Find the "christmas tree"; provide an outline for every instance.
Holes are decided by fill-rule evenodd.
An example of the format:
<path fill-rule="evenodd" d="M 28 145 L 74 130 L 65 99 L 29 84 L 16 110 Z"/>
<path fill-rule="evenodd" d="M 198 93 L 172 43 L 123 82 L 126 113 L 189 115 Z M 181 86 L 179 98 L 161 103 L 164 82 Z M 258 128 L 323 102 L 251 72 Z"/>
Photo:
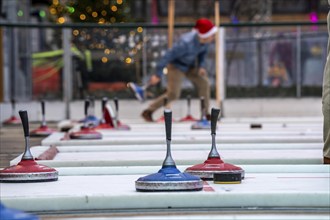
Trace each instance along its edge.
<path fill-rule="evenodd" d="M 64 23 L 69 21 L 74 22 L 79 22 L 98 23 L 102 24 L 109 23 L 116 23 L 129 22 L 131 21 L 129 4 L 127 0 L 86 0 L 82 1 L 76 0 L 61 1 L 57 0 L 52 0 L 52 3 L 49 8 L 49 11 L 51 15 L 51 20 L 52 20 L 58 23 Z"/>

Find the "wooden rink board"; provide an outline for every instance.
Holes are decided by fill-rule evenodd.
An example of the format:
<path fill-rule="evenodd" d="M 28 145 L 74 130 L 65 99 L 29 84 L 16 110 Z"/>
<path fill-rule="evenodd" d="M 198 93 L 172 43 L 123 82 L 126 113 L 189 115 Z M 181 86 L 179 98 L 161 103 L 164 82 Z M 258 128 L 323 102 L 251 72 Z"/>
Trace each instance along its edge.
<path fill-rule="evenodd" d="M 268 124 L 277 123 L 303 124 L 312 123 L 320 123 L 320 125 L 323 121 L 323 117 L 309 117 L 306 116 L 302 117 L 222 117 L 220 121 L 227 124 L 250 123 L 257 123 L 255 122 Z"/>
<path fill-rule="evenodd" d="M 216 136 L 255 136 L 259 135 L 268 136 L 321 136 L 324 132 L 320 129 L 319 131 L 303 130 L 305 129 L 299 130 L 290 130 L 286 129 L 272 130 L 252 129 L 245 131 L 236 132 L 235 130 L 229 131 L 218 129 Z M 153 131 L 149 130 L 147 134 L 145 130 L 136 131 L 138 130 L 130 131 L 117 130 L 103 129 L 95 129 L 99 132 L 105 137 L 128 137 L 126 136 L 133 137 L 145 136 L 160 137 L 165 137 L 165 129 L 161 129 Z M 174 138 L 180 136 L 184 136 L 188 137 L 193 136 L 210 136 L 210 130 L 193 130 L 187 131 L 184 129 L 181 130 L 177 128 L 173 131 L 172 136 Z M 78 131 L 78 129 L 75 130 Z"/>
<path fill-rule="evenodd" d="M 112 137 L 106 136 L 101 139 L 97 140 L 80 140 L 76 139 L 66 140 L 61 140 L 66 134 L 62 132 L 56 132 L 41 141 L 42 146 L 58 145 L 56 146 L 65 145 L 101 145 L 122 144 L 126 145 L 135 144 L 160 144 L 164 143 L 165 137 L 161 138 L 160 137 L 148 136 L 148 133 L 144 133 L 144 136 L 126 136 Z M 216 136 L 217 143 L 322 143 L 322 135 L 294 136 L 271 136 L 257 135 L 255 136 Z M 195 143 L 210 143 L 211 139 L 210 135 L 204 136 L 173 136 L 172 141 L 173 144 Z"/>
<path fill-rule="evenodd" d="M 39 160 L 40 163 L 48 166 L 59 167 L 65 167 L 69 166 L 73 167 L 92 166 L 152 166 L 161 164 L 165 157 L 166 152 L 164 148 L 164 151 L 95 151 L 83 151 L 61 152 L 57 153 L 55 157 L 51 160 Z M 316 149 L 296 149 L 276 150 L 271 149 L 267 150 L 222 150 L 220 153 L 222 160 L 228 163 L 239 164 L 321 164 L 323 159 L 322 150 Z M 206 160 L 210 150 L 177 150 L 172 151 L 172 155 L 177 165 L 185 165 L 202 163 Z M 31 151 L 33 155 L 39 155 L 44 152 L 43 149 L 34 149 L 33 147 Z M 10 162 L 11 166 L 16 164 L 20 161 L 21 157 L 20 155 Z"/>
<path fill-rule="evenodd" d="M 163 144 L 154 144 L 142 145 L 140 144 L 124 145 L 121 144 L 117 145 L 66 145 L 56 146 L 57 150 L 64 153 L 77 152 L 95 152 L 102 151 L 100 152 L 109 151 L 161 151 L 165 152 L 166 148 L 165 140 Z M 298 150 L 311 149 L 322 150 L 324 144 L 320 143 L 257 143 L 218 143 L 216 145 L 219 152 L 221 153 L 222 150 L 282 150 L 280 149 L 287 150 Z M 171 151 L 183 150 L 211 150 L 211 143 L 206 143 L 204 144 L 171 144 Z M 49 146 L 34 146 L 30 148 L 36 153 L 36 157 L 41 153 L 49 149 Z"/>
<path fill-rule="evenodd" d="M 247 132 L 255 132 L 260 131 L 258 132 L 277 131 L 288 131 L 311 132 L 318 132 L 322 131 L 322 123 L 257 123 L 225 123 L 217 122 L 217 133 L 226 132 L 238 131 Z M 144 131 L 148 130 L 157 131 L 163 131 L 165 127 L 164 122 L 146 122 L 144 123 L 130 123 L 126 124 L 131 128 L 131 131 Z M 191 129 L 191 126 L 196 122 L 183 122 L 181 123 L 177 122 L 173 122 L 172 127 L 173 131 L 180 131 L 184 130 L 193 132 L 198 130 Z M 258 124 L 262 126 L 262 128 L 258 128 L 254 129 L 250 128 L 251 124 Z M 75 126 L 83 125 L 81 124 L 76 124 Z"/>
<path fill-rule="evenodd" d="M 158 165 L 156 166 L 129 166 L 95 167 L 56 167 L 56 169 L 59 173 L 60 176 L 84 176 L 91 175 L 89 176 L 102 175 L 133 175 L 137 174 L 141 175 L 145 175 L 158 172 L 162 165 Z M 247 173 L 268 173 L 266 174 L 275 173 L 330 173 L 330 168 L 322 164 L 313 165 L 307 164 L 309 165 L 274 165 L 265 164 L 261 165 L 238 165 Z M 192 165 L 178 165 L 177 168 L 182 172 Z"/>
<path fill-rule="evenodd" d="M 329 173 L 246 173 L 246 177 L 241 184 L 215 184 L 211 181 L 205 182 L 203 191 L 195 192 L 166 192 L 148 193 L 136 192 L 134 183 L 141 175 L 116 175 L 72 176 L 60 176 L 58 181 L 54 182 L 14 184 L 14 183 L 0 183 L 1 201 L 7 206 L 27 211 L 90 210 L 94 211 L 108 209 L 112 210 L 119 209 L 149 209 L 156 208 L 160 209 L 177 208 L 189 208 L 198 207 L 202 208 L 221 207 L 234 207 L 238 208 L 245 207 L 275 207 L 324 208 L 329 207 L 329 190 L 330 178 Z"/>
<path fill-rule="evenodd" d="M 161 163 L 164 158 L 165 152 L 165 132 L 164 124 L 146 123 L 142 126 L 147 127 L 162 128 L 153 130 L 147 132 L 142 130 L 134 131 L 102 131 L 104 137 L 100 140 L 60 140 L 64 137 L 64 133 L 54 133 L 42 141 L 42 145 L 46 146 L 55 145 L 59 147 L 68 145 L 72 147 L 77 146 L 71 153 L 67 150 L 60 151 L 53 160 L 41 161 L 46 165 L 58 167 L 71 166 L 134 166 L 138 165 L 145 166 L 153 166 Z M 322 163 L 322 135 L 308 134 L 298 131 L 282 131 L 287 128 L 279 128 L 276 135 L 268 131 L 255 130 L 243 131 L 239 130 L 233 131 L 229 131 L 231 135 L 225 136 L 216 136 L 217 146 L 218 143 L 230 146 L 236 145 L 247 146 L 246 148 L 242 147 L 237 150 L 228 147 L 227 149 L 219 148 L 222 159 L 229 163 L 240 164 L 318 164 Z M 172 141 L 173 157 L 178 165 L 184 165 L 201 163 L 207 158 L 211 145 L 211 136 L 209 130 L 190 130 L 187 124 L 177 124 L 173 123 L 172 136 Z M 16 158 L 11 164 L 17 163 L 20 158 Z M 122 152 L 120 145 L 126 148 L 125 152 Z M 305 145 L 315 145 L 312 149 Z M 178 144 L 185 147 L 175 148 Z M 43 151 L 39 151 L 34 155 L 39 155 Z M 93 150 L 93 146 L 99 146 L 98 148 Z M 109 149 L 114 145 L 116 146 L 110 151 Z M 88 150 L 78 149 L 87 147 Z M 281 135 L 286 132 L 290 135 Z M 163 147 L 163 152 L 161 152 L 161 144 Z M 191 143 L 192 147 L 186 147 Z M 197 147 L 204 145 L 204 148 Z M 261 147 L 268 144 L 268 147 Z M 102 145 L 107 147 L 102 149 Z M 253 147 L 250 145 L 259 145 Z M 294 148 L 290 148 L 291 144 Z"/>

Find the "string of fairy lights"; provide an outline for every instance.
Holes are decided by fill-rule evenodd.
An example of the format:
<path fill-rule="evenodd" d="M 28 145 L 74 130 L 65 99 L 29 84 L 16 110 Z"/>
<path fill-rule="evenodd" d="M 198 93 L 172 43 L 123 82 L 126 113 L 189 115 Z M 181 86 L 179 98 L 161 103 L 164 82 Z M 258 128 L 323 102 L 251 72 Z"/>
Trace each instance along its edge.
<path fill-rule="evenodd" d="M 49 11 L 50 15 L 54 17 L 56 22 L 62 24 L 69 21 L 69 17 L 71 21 L 78 22 L 91 22 L 103 24 L 106 23 L 110 23 L 125 22 L 128 17 L 129 19 L 129 13 L 130 9 L 127 3 L 123 0 L 102 0 L 88 1 L 68 0 L 66 1 L 52 0 L 52 3 L 49 7 Z"/>
<path fill-rule="evenodd" d="M 127 31 L 116 29 L 95 28 L 85 29 L 87 28 L 76 29 L 72 30 L 73 39 L 72 40 L 73 45 L 79 49 L 86 50 L 86 49 L 95 51 L 97 55 L 94 59 L 100 59 L 102 63 L 107 63 L 114 57 L 127 64 L 131 64 L 135 62 L 135 57 L 142 49 L 144 44 L 148 40 L 147 37 L 143 37 L 144 28 L 138 26 L 136 29 Z M 131 21 L 130 8 L 128 4 L 125 0 L 86 0 L 82 1 L 76 0 L 52 0 L 48 8 L 40 9 L 37 14 L 40 18 L 48 20 L 55 23 L 62 24 L 72 22 L 77 22 L 81 23 L 85 22 L 102 24 L 123 23 Z M 24 12 L 20 8 L 17 12 L 17 17 L 24 17 Z M 103 51 L 103 56 L 99 55 L 99 51 Z"/>
<path fill-rule="evenodd" d="M 120 60 L 128 65 L 136 62 L 140 59 L 143 47 L 148 44 L 149 64 L 151 68 L 155 67 L 156 60 L 159 56 L 159 48 L 163 48 L 160 53 L 164 53 L 167 45 L 167 41 L 166 37 L 154 37 L 149 37 L 143 32 L 145 31 L 142 27 L 138 27 L 133 30 L 125 30 L 101 28 L 83 29 L 75 29 L 72 31 L 73 37 L 73 44 L 79 49 L 87 49 L 95 51 L 98 50 L 94 55 L 94 60 L 99 58 L 102 63 L 107 63 L 114 60 Z M 52 4 L 48 7 L 50 19 L 57 23 L 62 24 L 68 22 L 91 22 L 101 24 L 123 23 L 132 21 L 129 4 L 124 0 L 102 0 L 86 1 L 70 0 L 64 1 L 56 0 L 52 0 Z M 103 55 L 100 55 L 99 51 L 103 51 Z M 157 48 L 153 47 L 157 44 Z"/>

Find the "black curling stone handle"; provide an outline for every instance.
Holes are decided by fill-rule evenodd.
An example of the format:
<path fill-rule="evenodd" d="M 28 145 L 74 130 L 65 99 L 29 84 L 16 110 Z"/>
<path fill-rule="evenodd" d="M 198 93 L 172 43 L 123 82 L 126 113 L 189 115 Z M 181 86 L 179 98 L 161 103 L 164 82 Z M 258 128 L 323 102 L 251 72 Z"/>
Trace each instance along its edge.
<path fill-rule="evenodd" d="M 88 110 L 90 103 L 90 102 L 87 98 L 85 101 L 85 105 L 84 108 L 85 106 L 84 111 L 85 116 L 89 115 L 88 114 Z"/>
<path fill-rule="evenodd" d="M 29 136 L 29 128 L 28 119 L 28 115 L 26 110 L 20 110 L 19 113 L 23 127 L 24 132 L 24 136 L 27 137 Z"/>
<path fill-rule="evenodd" d="M 45 104 L 44 100 L 41 100 L 41 105 L 42 115 L 45 115 Z"/>
<path fill-rule="evenodd" d="M 189 94 L 187 97 L 187 104 L 189 108 L 191 105 L 191 96 Z"/>
<path fill-rule="evenodd" d="M 216 134 L 216 130 L 217 122 L 219 117 L 220 111 L 220 109 L 212 108 L 211 111 L 211 134 Z"/>
<path fill-rule="evenodd" d="M 118 112 L 119 110 L 118 98 L 116 96 L 114 99 L 115 109 L 115 111 Z"/>
<path fill-rule="evenodd" d="M 105 96 L 103 99 L 102 97 L 102 112 L 105 108 L 106 104 L 108 100 Z"/>
<path fill-rule="evenodd" d="M 171 135 L 172 119 L 172 111 L 168 109 L 165 109 L 164 112 L 165 124 L 166 134 L 166 138 L 167 140 L 171 140 Z"/>

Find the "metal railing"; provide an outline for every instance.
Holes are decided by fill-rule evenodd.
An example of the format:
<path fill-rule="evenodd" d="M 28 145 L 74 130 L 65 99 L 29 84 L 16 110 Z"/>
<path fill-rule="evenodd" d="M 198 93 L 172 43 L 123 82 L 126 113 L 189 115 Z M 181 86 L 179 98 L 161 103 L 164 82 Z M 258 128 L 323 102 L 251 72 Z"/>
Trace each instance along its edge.
<path fill-rule="evenodd" d="M 116 96 L 134 98 L 127 90 L 125 86 L 127 81 L 145 82 L 149 74 L 154 72 L 157 61 L 167 50 L 167 24 L 156 25 L 143 23 L 139 24 L 52 24 L 10 23 L 0 22 L 0 26 L 3 30 L 3 46 L 5 89 L 5 100 L 12 98 L 27 100 L 40 98 L 61 99 L 81 98 L 86 94 Z M 293 96 L 320 95 L 322 82 L 323 68 L 326 58 L 326 50 L 328 37 L 325 20 L 317 23 L 302 22 L 246 23 L 230 24 L 220 24 L 225 31 L 225 66 L 224 77 L 227 97 L 260 96 Z M 211 45 L 207 60 L 207 68 L 209 72 L 211 84 L 215 87 L 215 46 Z M 175 29 L 174 41 L 184 32 L 188 31 L 192 28 L 193 24 L 176 24 Z M 185 80 L 183 88 L 190 91 L 192 86 L 189 82 Z M 167 82 L 164 77 L 163 85 Z"/>

